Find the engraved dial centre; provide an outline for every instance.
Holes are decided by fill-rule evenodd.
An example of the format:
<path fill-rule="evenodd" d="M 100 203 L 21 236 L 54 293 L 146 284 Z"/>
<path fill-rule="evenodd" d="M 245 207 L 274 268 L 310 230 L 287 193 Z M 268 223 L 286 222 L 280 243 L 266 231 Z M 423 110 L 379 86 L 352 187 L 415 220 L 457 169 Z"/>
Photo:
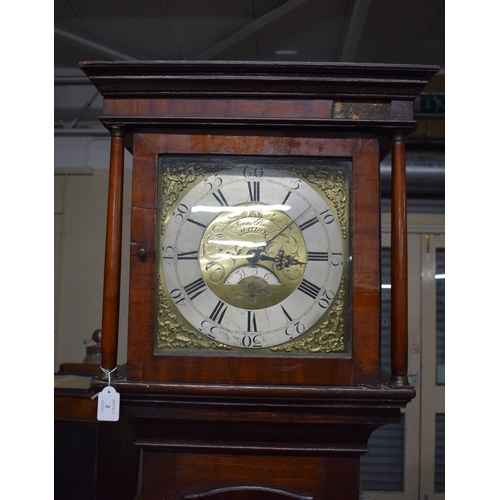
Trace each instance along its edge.
<path fill-rule="evenodd" d="M 293 293 L 300 283 L 306 269 L 307 251 L 302 232 L 292 219 L 282 211 L 268 208 L 265 204 L 246 203 L 235 207 L 218 215 L 207 227 L 201 240 L 199 255 L 200 268 L 205 283 L 223 301 L 236 307 L 249 310 L 266 308 L 279 303 Z"/>

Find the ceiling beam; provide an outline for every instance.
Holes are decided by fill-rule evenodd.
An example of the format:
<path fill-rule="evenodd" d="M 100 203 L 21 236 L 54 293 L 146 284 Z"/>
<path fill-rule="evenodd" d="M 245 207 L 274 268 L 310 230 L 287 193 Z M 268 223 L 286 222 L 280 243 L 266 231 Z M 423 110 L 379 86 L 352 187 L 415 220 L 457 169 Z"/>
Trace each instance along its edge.
<path fill-rule="evenodd" d="M 239 41 L 252 34 L 305 3 L 308 0 L 289 0 L 272 11 L 271 11 L 258 18 L 241 29 L 199 54 L 193 59 L 210 59 Z"/>
<path fill-rule="evenodd" d="M 350 19 L 340 58 L 340 62 L 353 62 L 356 54 L 366 21 L 371 4 L 371 0 L 356 0 L 353 9 Z"/>
<path fill-rule="evenodd" d="M 74 34 L 55 27 L 54 30 L 55 36 L 61 39 L 65 40 L 83 48 L 92 50 L 96 52 L 112 59 L 127 60 L 136 60 L 136 58 L 131 56 L 112 49 L 108 47 L 96 43 Z"/>

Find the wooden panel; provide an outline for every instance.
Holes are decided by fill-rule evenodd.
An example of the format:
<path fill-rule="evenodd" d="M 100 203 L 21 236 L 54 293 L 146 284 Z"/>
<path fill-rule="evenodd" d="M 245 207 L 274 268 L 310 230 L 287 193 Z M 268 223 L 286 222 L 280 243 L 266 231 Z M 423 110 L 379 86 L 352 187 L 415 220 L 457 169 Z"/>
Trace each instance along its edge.
<path fill-rule="evenodd" d="M 133 206 L 148 209 L 156 209 L 157 199 L 157 160 L 139 158 L 135 157 L 133 163 L 132 196 Z"/>
<path fill-rule="evenodd" d="M 280 136 L 243 135 L 239 134 L 225 135 L 213 134 L 210 146 L 210 154 L 239 154 L 262 155 L 281 155 L 285 154 L 286 148 L 285 138 Z"/>
<path fill-rule="evenodd" d="M 127 367 L 129 376 L 135 379 L 142 379 L 144 369 L 153 353 L 154 335 L 155 265 L 156 259 L 155 239 L 156 229 L 156 210 L 145 210 L 141 208 L 133 207 L 131 217 L 131 242 L 130 277 L 131 283 L 129 295 L 129 314 Z M 146 252 L 144 257 L 139 256 L 139 251 L 142 247 Z"/>
<path fill-rule="evenodd" d="M 165 499 L 191 499 L 200 498 L 241 500 L 246 499 L 269 499 L 286 498 L 305 499 L 357 500 L 359 491 L 357 473 L 359 461 L 355 458 L 333 458 L 291 457 L 282 456 L 262 457 L 257 455 L 199 454 L 169 454 L 144 451 L 144 472 L 145 476 L 143 491 L 144 498 L 148 500 Z"/>
<path fill-rule="evenodd" d="M 134 349 L 141 351 L 129 356 L 129 367 L 128 378 L 135 380 L 153 380 L 179 382 L 249 384 L 253 383 L 298 384 L 304 383 L 318 385 L 333 384 L 349 384 L 361 382 L 365 379 L 354 380 L 351 373 L 353 364 L 351 359 L 337 358 L 333 363 L 331 359 L 294 358 L 290 357 L 282 358 L 213 356 L 165 355 L 155 355 L 148 359 L 145 353 L 150 352 L 153 346 L 147 337 L 146 342 L 134 340 Z M 134 371 L 138 356 L 148 366 L 143 367 L 144 372 Z M 144 378 L 137 378 L 137 373 L 144 373 Z"/>
<path fill-rule="evenodd" d="M 371 140 L 353 157 L 353 209 L 354 213 L 353 228 L 353 281 L 354 293 L 380 293 L 380 278 L 379 274 L 380 260 L 380 176 L 378 160 L 379 151 L 377 140 Z"/>
<path fill-rule="evenodd" d="M 258 99 L 193 99 L 185 98 L 173 100 L 166 98 L 164 99 L 107 99 L 104 103 L 104 114 L 110 116 L 145 117 L 198 117 L 278 118 L 293 118 L 328 119 L 332 118 L 333 100 L 292 100 L 282 99 L 278 100 Z"/>
<path fill-rule="evenodd" d="M 353 333 L 353 357 L 355 364 L 353 375 L 352 383 L 359 383 L 371 379 L 377 379 L 380 366 L 380 336 L 378 333 L 380 330 L 380 293 L 369 294 L 365 293 L 353 294 L 353 309 L 356 313 L 354 318 Z"/>

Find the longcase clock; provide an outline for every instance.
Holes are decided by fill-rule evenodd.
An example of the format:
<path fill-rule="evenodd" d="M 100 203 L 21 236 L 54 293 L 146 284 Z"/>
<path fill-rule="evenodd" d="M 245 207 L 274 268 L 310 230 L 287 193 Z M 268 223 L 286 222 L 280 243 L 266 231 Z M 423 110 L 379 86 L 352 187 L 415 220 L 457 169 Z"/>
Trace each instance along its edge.
<path fill-rule="evenodd" d="M 400 420 L 400 411 L 415 395 L 406 378 L 407 330 L 405 180 L 404 139 L 414 128 L 413 101 L 438 69 L 430 66 L 300 63 L 156 62 L 84 62 L 80 66 L 105 99 L 102 120 L 112 136 L 103 322 L 103 370 L 115 369 L 120 270 L 123 151 L 126 146 L 133 154 L 129 313 L 127 366 L 112 382 L 122 399 L 123 415 L 136 425 L 137 443 L 144 451 L 143 498 L 321 498 L 358 499 L 359 489 L 359 461 L 373 428 Z M 392 357 L 392 373 L 385 379 L 380 370 L 380 160 L 391 151 L 393 164 Z"/>

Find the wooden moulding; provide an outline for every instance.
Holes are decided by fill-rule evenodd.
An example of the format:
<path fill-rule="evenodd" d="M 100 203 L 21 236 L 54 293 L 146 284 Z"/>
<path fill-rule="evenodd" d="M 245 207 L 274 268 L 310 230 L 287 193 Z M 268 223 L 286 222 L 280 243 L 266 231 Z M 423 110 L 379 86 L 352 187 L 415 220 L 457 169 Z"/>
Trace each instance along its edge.
<path fill-rule="evenodd" d="M 304 98 L 350 100 L 369 102 L 399 100 L 413 100 L 423 89 L 433 75 L 440 70 L 438 66 L 420 65 L 388 64 L 288 62 L 182 61 L 106 61 L 84 62 L 79 65 L 105 98 L 118 97 L 183 97 L 253 97 L 260 96 L 270 99 L 274 97 L 294 99 Z"/>

